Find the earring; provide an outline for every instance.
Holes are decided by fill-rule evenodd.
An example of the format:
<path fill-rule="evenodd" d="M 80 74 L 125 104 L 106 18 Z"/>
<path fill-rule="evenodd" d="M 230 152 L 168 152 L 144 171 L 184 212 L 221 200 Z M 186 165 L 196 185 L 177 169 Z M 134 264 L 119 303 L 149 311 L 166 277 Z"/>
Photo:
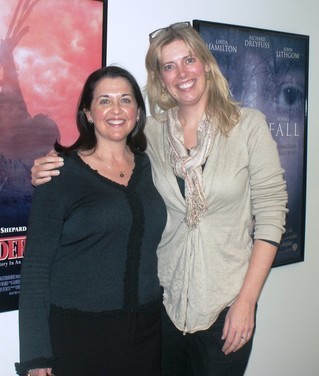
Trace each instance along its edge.
<path fill-rule="evenodd" d="M 166 100 L 167 96 L 167 91 L 164 85 L 161 90 L 161 98 L 164 100 Z"/>
<path fill-rule="evenodd" d="M 209 80 L 211 79 L 212 75 L 210 70 L 208 71 L 206 71 L 206 79 Z"/>
<path fill-rule="evenodd" d="M 93 125 L 93 120 L 91 119 L 87 121 L 89 122 L 89 123 Z"/>

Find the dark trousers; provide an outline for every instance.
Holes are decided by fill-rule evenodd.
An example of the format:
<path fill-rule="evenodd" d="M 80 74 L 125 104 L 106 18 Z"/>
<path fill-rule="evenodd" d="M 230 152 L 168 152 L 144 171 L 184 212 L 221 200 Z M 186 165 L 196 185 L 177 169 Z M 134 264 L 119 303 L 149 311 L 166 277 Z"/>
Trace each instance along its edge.
<path fill-rule="evenodd" d="M 222 352 L 223 342 L 221 339 L 224 323 L 228 308 L 222 311 L 217 320 L 209 329 L 191 334 L 184 334 L 176 328 L 169 318 L 163 307 L 162 314 L 162 376 L 240 376 L 244 375 L 251 351 L 252 345 L 252 339 L 245 344 L 246 345 L 236 352 L 226 355 Z"/>
<path fill-rule="evenodd" d="M 53 353 L 55 357 L 53 372 L 55 376 L 160 376 L 161 328 L 161 302 L 135 313 L 127 313 L 113 315 L 85 314 L 78 312 L 57 309 L 50 313 L 50 325 Z"/>

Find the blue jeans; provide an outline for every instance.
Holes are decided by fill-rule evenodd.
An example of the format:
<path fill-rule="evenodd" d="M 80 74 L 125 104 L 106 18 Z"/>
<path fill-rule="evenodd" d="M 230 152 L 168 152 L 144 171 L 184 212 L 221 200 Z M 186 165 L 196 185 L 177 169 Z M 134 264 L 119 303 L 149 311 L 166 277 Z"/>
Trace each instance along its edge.
<path fill-rule="evenodd" d="M 244 375 L 251 351 L 252 345 L 252 338 L 241 349 L 226 356 L 222 351 L 224 341 L 221 339 L 224 323 L 228 308 L 224 309 L 219 316 L 217 320 L 209 329 L 191 334 L 182 335 L 184 334 L 176 328 L 169 318 L 164 307 L 162 313 L 162 376 L 240 376 Z"/>

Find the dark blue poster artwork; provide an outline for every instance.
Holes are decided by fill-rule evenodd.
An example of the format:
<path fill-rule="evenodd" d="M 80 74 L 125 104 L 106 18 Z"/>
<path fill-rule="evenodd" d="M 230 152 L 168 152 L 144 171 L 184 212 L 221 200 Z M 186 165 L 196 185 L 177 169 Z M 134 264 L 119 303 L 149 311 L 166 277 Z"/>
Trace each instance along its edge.
<path fill-rule="evenodd" d="M 304 260 L 305 203 L 306 195 L 306 154 L 307 120 L 308 66 L 309 36 L 301 35 L 204 21 L 194 20 L 192 25 L 200 34 L 217 61 L 223 73 L 228 80 L 233 97 L 244 107 L 256 108 L 265 114 L 272 136 L 276 140 L 282 165 L 285 170 L 289 200 L 286 230 L 279 248 L 274 264 L 276 266 L 297 262 Z"/>

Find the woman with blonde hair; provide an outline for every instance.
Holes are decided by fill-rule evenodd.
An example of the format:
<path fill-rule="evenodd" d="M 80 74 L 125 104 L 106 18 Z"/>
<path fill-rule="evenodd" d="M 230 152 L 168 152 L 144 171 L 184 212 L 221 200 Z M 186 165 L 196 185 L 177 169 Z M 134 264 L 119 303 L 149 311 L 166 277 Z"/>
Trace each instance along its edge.
<path fill-rule="evenodd" d="M 164 290 L 164 310 L 162 320 L 162 375 L 243 375 L 249 358 L 254 330 L 255 310 L 258 298 L 276 253 L 284 228 L 287 198 L 286 188 L 276 146 L 263 115 L 256 110 L 240 108 L 231 97 L 228 83 L 222 74 L 215 59 L 199 35 L 188 22 L 181 22 L 150 33 L 150 45 L 146 56 L 147 80 L 147 91 L 152 117 L 147 124 L 148 151 L 152 164 L 154 183 L 165 201 L 168 211 L 168 222 L 158 249 L 159 277 Z"/>
<path fill-rule="evenodd" d="M 183 41 L 188 50 L 197 56 L 200 61 L 205 62 L 207 81 L 207 98 L 205 112 L 209 117 L 218 117 L 222 133 L 226 134 L 233 125 L 237 123 L 240 116 L 239 108 L 230 95 L 229 86 L 218 65 L 216 60 L 210 51 L 209 51 L 200 35 L 192 28 L 189 22 L 183 22 L 172 25 L 172 29 L 168 28 L 161 39 L 160 35 L 162 28 L 150 34 L 150 44 L 146 58 L 146 66 L 148 74 L 147 81 L 147 90 L 151 114 L 154 118 L 158 118 L 160 111 L 166 111 L 178 105 L 177 100 L 173 97 L 166 94 L 164 85 L 163 87 L 160 69 L 160 55 L 159 51 L 166 45 L 175 39 L 177 35 L 180 40 Z M 171 29 L 175 32 L 168 34 Z"/>
<path fill-rule="evenodd" d="M 147 121 L 146 134 L 148 141 L 147 152 L 151 160 L 154 183 L 167 205 L 167 224 L 157 251 L 159 280 L 164 290 L 162 320 L 162 375 L 181 376 L 239 376 L 244 374 L 251 350 L 255 324 L 255 317 L 257 302 L 275 256 L 278 244 L 284 231 L 287 199 L 286 187 L 276 145 L 270 133 L 264 115 L 257 110 L 242 108 L 231 98 L 229 87 L 210 51 L 189 22 L 181 22 L 156 30 L 149 35 L 150 45 L 146 56 L 147 80 L 147 92 L 152 116 Z M 53 156 L 36 160 L 33 169 L 33 183 L 38 184 L 54 175 L 49 169 L 58 165 Z"/>

